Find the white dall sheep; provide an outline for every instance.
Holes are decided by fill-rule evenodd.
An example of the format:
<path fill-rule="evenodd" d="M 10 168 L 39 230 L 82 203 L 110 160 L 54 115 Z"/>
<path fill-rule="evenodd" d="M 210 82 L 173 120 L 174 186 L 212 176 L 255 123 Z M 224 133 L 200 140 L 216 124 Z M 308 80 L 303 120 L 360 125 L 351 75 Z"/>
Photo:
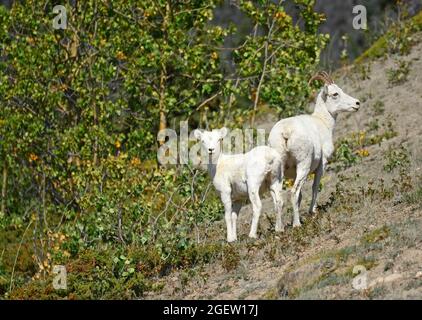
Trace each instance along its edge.
<path fill-rule="evenodd" d="M 300 226 L 299 210 L 301 199 L 301 189 L 309 173 L 315 173 L 312 189 L 312 199 L 309 211 L 314 214 L 317 208 L 316 201 L 320 180 L 324 172 L 328 160 L 334 151 L 333 134 L 337 116 L 341 112 L 348 112 L 357 111 L 360 106 L 360 101 L 344 93 L 342 89 L 336 85 L 326 72 L 320 72 L 311 78 L 309 83 L 314 80 L 320 80 L 324 81 L 324 86 L 318 95 L 316 102 L 314 111 L 312 115 L 301 115 L 283 119 L 276 123 L 272 129 L 269 136 L 269 146 L 277 150 L 280 154 L 282 158 L 282 164 L 281 175 L 295 180 L 291 193 L 291 199 L 294 213 L 293 222 L 294 227 Z"/>
<path fill-rule="evenodd" d="M 229 155 L 221 153 L 221 142 L 228 132 L 227 128 L 222 128 L 211 131 L 205 131 L 195 130 L 194 135 L 196 139 L 200 139 L 202 146 L 209 156 L 208 163 L 208 170 L 214 186 L 219 193 L 225 209 L 225 219 L 227 227 L 227 241 L 232 242 L 237 240 L 237 231 L 236 229 L 237 217 L 242 205 L 243 200 L 247 198 L 251 201 L 253 209 L 253 217 L 249 237 L 256 238 L 259 218 L 261 212 L 262 206 L 260 198 L 260 194 L 266 190 L 270 189 L 276 211 L 276 231 L 282 231 L 281 214 L 282 205 L 281 201 L 281 189 L 282 189 L 280 172 L 281 168 L 280 155 L 273 149 L 267 146 L 259 146 L 246 153 L 242 154 Z"/>

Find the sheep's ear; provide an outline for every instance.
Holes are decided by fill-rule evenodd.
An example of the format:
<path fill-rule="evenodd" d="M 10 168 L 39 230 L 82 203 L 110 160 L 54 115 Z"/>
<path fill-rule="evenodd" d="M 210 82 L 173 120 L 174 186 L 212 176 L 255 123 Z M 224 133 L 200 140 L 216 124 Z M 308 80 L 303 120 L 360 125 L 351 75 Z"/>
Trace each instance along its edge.
<path fill-rule="evenodd" d="M 195 129 L 194 132 L 194 137 L 197 139 L 201 139 L 202 133 L 199 129 Z"/>
<path fill-rule="evenodd" d="M 324 84 L 322 91 L 322 97 L 324 102 L 326 102 L 328 95 L 328 85 L 326 84 Z"/>
<path fill-rule="evenodd" d="M 220 132 L 220 137 L 221 139 L 225 137 L 228 133 L 228 129 L 225 127 L 224 127 L 219 130 Z"/>

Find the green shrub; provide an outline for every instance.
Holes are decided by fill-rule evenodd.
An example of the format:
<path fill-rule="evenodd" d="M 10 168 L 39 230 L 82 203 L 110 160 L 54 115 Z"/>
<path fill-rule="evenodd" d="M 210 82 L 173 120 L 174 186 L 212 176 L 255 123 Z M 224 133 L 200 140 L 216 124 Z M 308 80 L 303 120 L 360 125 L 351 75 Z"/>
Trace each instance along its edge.
<path fill-rule="evenodd" d="M 0 136 L 1 189 L 6 194 L 1 203 L 0 233 L 12 227 L 15 237 L 4 246 L 10 254 L 0 269 L 1 292 L 17 298 L 31 298 L 24 291 L 40 298 L 89 298 L 138 297 L 151 285 L 150 280 L 176 267 L 187 267 L 218 258 L 219 247 L 210 243 L 207 226 L 222 217 L 222 205 L 205 174 L 188 165 L 161 166 L 157 164 L 157 132 L 181 120 L 189 120 L 190 127 L 222 125 L 221 118 L 233 127 L 242 126 L 265 106 L 286 114 L 298 113 L 306 105 L 311 91 L 307 81 L 319 62 L 319 55 L 329 38 L 317 30 L 325 18 L 313 10 L 314 0 L 295 0 L 303 23 L 303 29 L 279 6 L 272 1 L 240 1 L 239 7 L 263 33 L 247 35 L 242 46 L 228 53 L 235 70 L 225 70 L 219 49 L 228 35 L 236 31 L 233 27 L 222 27 L 212 23 L 213 11 L 220 1 L 139 1 L 101 2 L 88 0 L 77 6 L 66 3 L 69 28 L 58 30 L 52 28 L 53 4 L 34 1 L 15 2 L 10 10 L 0 6 Z M 58 294 L 51 289 L 52 268 L 56 263 L 73 267 L 78 263 L 94 269 L 70 275 L 71 285 L 67 292 Z M 12 292 L 4 292 L 4 280 L 9 281 L 20 240 L 25 241 L 17 264 Z M 33 244 L 29 246 L 28 233 L 33 234 Z M 139 250 L 139 256 L 134 255 L 131 248 Z M 274 23 L 275 28 L 268 30 L 268 23 Z"/>
<path fill-rule="evenodd" d="M 407 79 L 408 75 L 410 71 L 410 62 L 402 61 L 398 61 L 396 64 L 398 65 L 394 68 L 391 68 L 387 70 L 387 77 L 388 81 L 391 86 L 398 85 L 403 83 L 408 80 Z"/>
<path fill-rule="evenodd" d="M 383 167 L 385 171 L 390 172 L 394 170 L 396 168 L 407 168 L 407 167 L 410 163 L 408 150 L 402 145 L 398 146 L 392 146 L 390 145 L 386 153 L 385 154 L 385 162 L 384 167 Z"/>

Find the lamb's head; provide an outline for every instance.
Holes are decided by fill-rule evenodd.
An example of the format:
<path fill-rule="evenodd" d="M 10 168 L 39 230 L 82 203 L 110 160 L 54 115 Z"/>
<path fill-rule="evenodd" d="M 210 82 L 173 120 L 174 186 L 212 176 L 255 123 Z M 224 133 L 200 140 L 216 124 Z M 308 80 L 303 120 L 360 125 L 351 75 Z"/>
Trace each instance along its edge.
<path fill-rule="evenodd" d="M 351 112 L 358 111 L 360 107 L 360 101 L 357 99 L 345 93 L 340 87 L 335 84 L 329 75 L 325 72 L 320 72 L 311 78 L 310 82 L 314 80 L 320 80 L 324 81 L 324 86 L 320 93 L 320 96 L 324 102 L 326 108 L 331 114 L 335 115 L 341 112 Z"/>
<path fill-rule="evenodd" d="M 218 158 L 221 152 L 221 143 L 222 139 L 226 136 L 228 132 L 227 128 L 224 127 L 220 129 L 215 129 L 211 131 L 201 131 L 197 128 L 194 132 L 194 137 L 200 140 L 201 144 L 204 149 L 210 156 Z"/>

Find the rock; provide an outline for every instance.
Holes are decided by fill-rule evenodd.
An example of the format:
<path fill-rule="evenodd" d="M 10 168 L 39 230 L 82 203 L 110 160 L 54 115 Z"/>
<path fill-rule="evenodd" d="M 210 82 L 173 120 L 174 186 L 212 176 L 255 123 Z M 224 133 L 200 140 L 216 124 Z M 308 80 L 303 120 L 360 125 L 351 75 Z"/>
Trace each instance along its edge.
<path fill-rule="evenodd" d="M 392 274 L 388 276 L 387 275 L 384 279 L 384 283 L 393 282 L 398 280 L 402 278 L 404 276 L 401 274 L 399 274 L 395 273 L 397 274 Z"/>
<path fill-rule="evenodd" d="M 375 286 L 379 284 L 385 284 L 396 281 L 402 278 L 403 276 L 403 275 L 398 273 L 394 273 L 384 277 L 379 277 L 374 280 L 370 282 L 369 286 L 370 288 Z"/>

